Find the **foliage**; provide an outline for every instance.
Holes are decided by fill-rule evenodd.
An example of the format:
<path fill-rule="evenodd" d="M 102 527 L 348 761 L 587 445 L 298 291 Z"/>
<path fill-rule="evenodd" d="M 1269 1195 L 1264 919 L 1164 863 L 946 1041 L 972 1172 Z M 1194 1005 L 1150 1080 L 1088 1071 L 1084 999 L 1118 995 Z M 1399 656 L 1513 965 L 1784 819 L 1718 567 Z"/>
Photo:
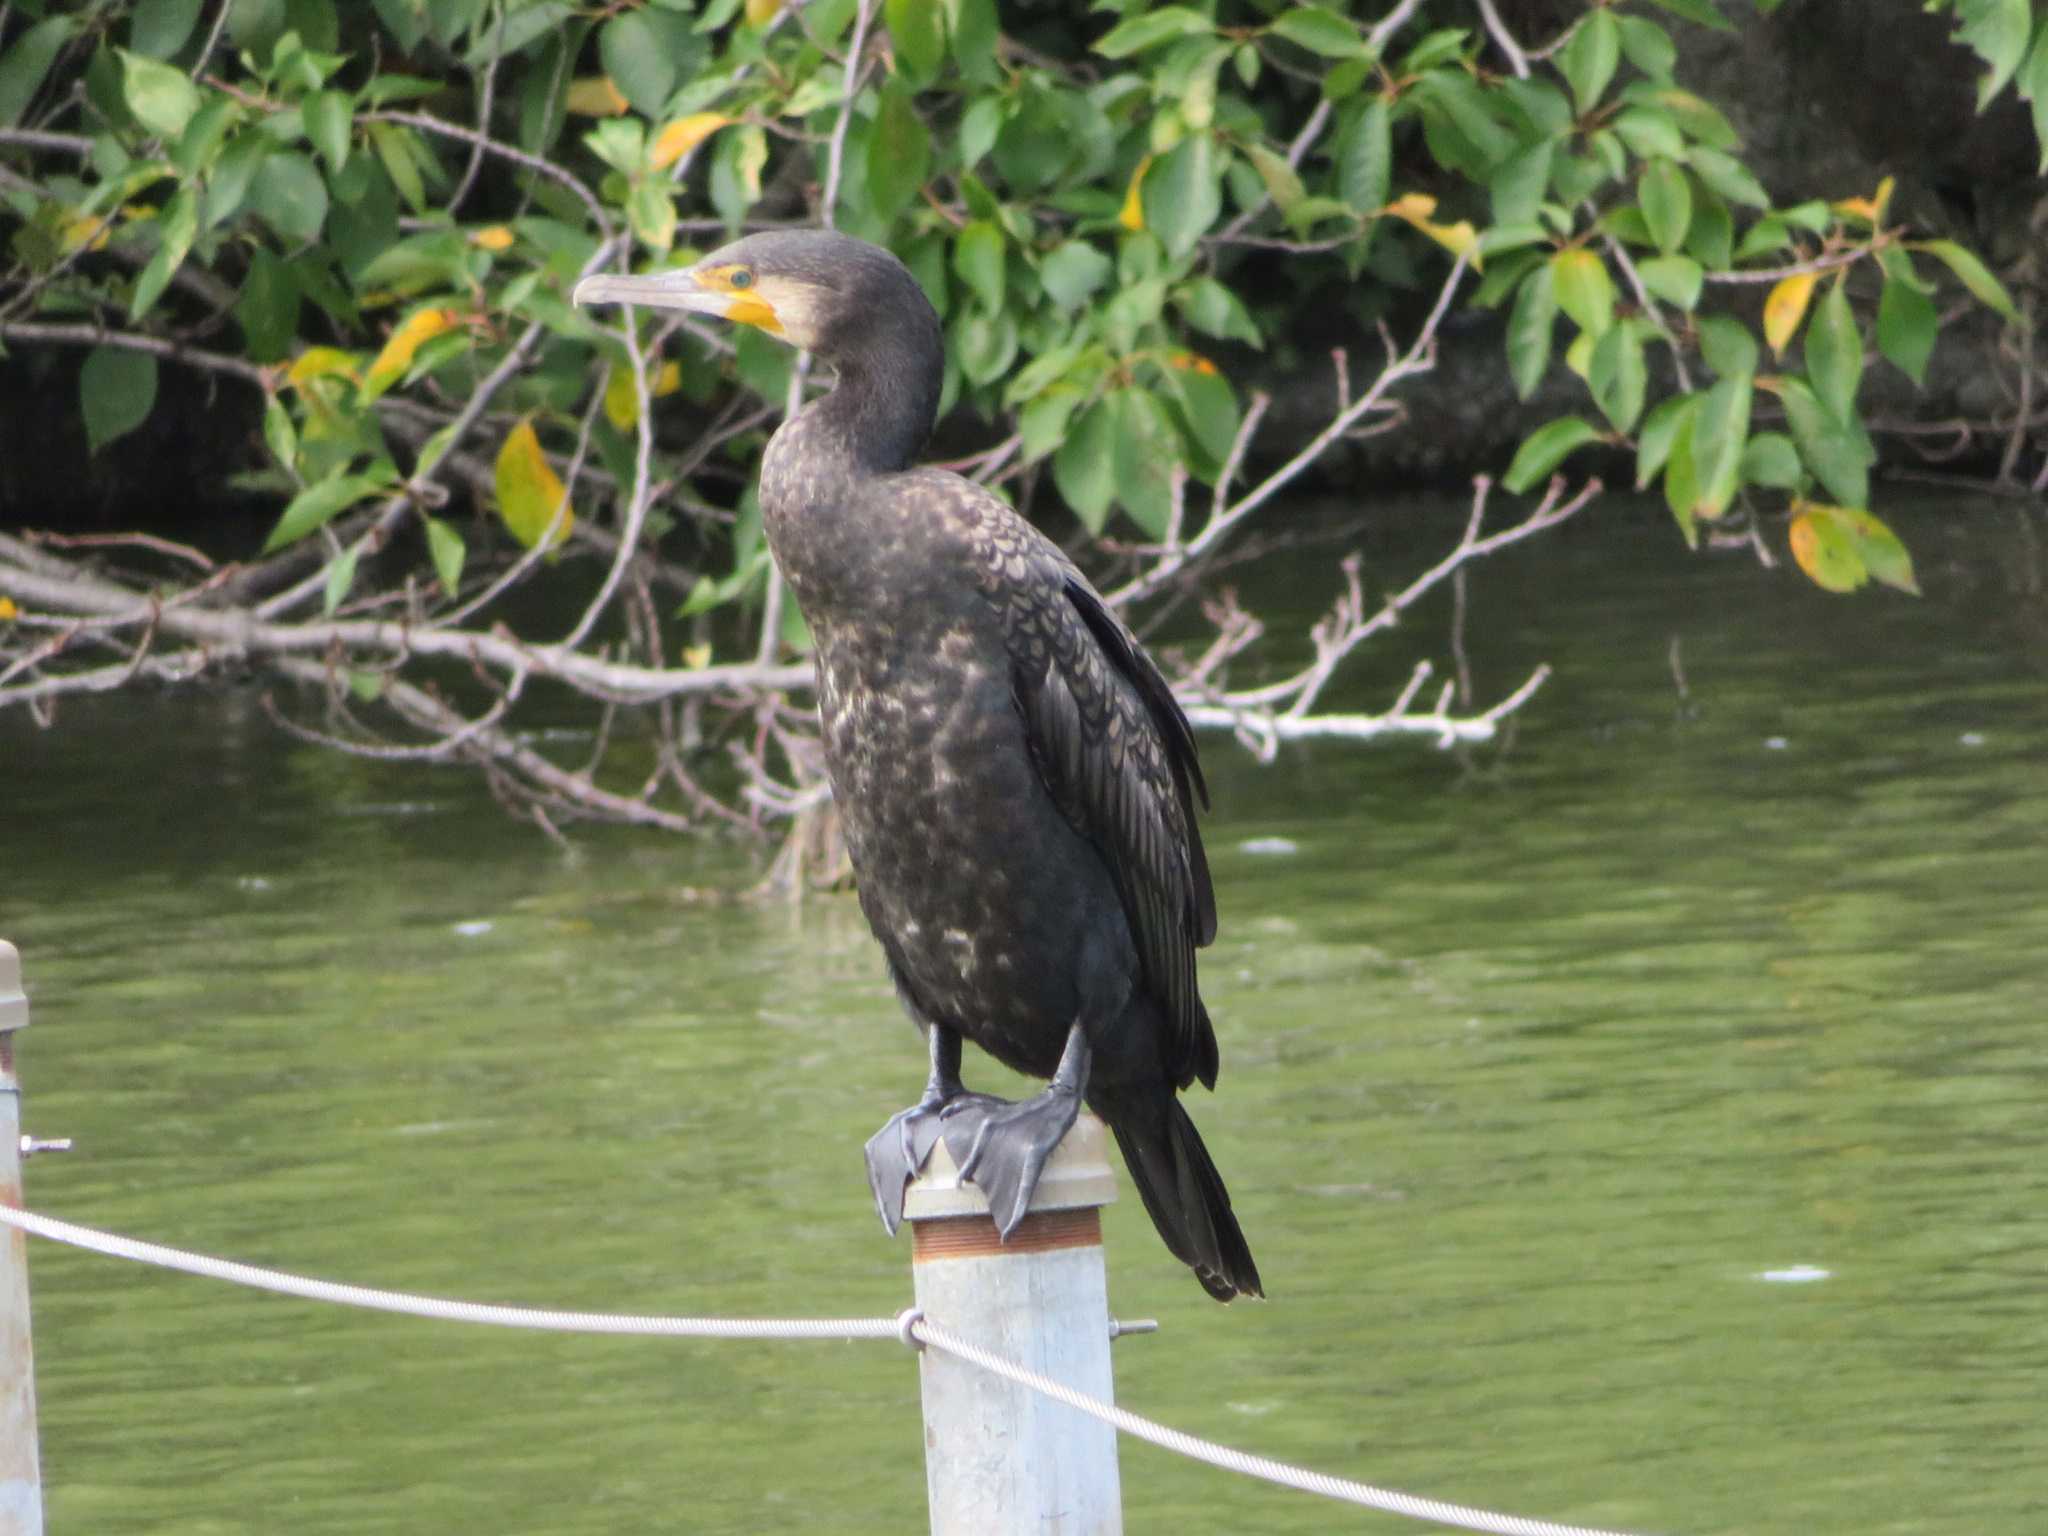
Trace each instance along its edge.
<path fill-rule="evenodd" d="M 271 545 L 307 536 L 354 503 L 428 472 L 445 442 L 418 442 L 405 475 L 376 406 L 392 390 L 457 398 L 529 323 L 545 328 L 535 367 L 512 385 L 495 490 L 522 544 L 547 463 L 513 434 L 566 429 L 601 369 L 611 406 L 592 434 L 599 458 L 622 480 L 634 410 L 625 349 L 562 299 L 571 278 L 628 237 L 642 262 L 685 260 L 707 239 L 810 213 L 780 188 L 822 183 L 840 154 L 836 222 L 899 249 L 945 315 L 951 355 L 945 398 L 1016 423 L 1023 466 L 1049 459 L 1060 494 L 1093 531 L 1117 509 L 1152 538 L 1164 534 L 1173 469 L 1213 480 L 1241 421 L 1239 395 L 1202 348 L 1259 344 L 1282 317 L 1252 256 L 1265 244 L 1305 258 L 1301 287 L 1332 272 L 1412 283 L 1433 242 L 1487 269 L 1475 302 L 1507 308 L 1509 373 L 1526 397 L 1561 357 L 1599 414 L 1532 437 L 1507 477 L 1524 490 L 1592 440 L 1635 443 L 1641 485 L 1659 480 L 1689 541 L 1752 488 L 1868 507 L 1869 437 L 1855 414 L 1865 327 L 1844 290 L 1849 269 L 1873 259 L 1883 274 L 1874 334 L 1882 356 L 1918 379 L 1939 323 L 1930 268 L 2016 319 L 1999 282 L 1959 245 L 1909 239 L 1885 222 L 1885 193 L 1780 209 L 1742 162 L 1725 117 L 1674 81 L 1681 43 L 1671 20 L 1724 25 L 1708 0 L 1594 7 L 1505 77 L 1483 67 L 1484 34 L 1418 25 L 1382 38 L 1363 18 L 1323 6 L 1106 5 L 1105 25 L 1051 26 L 1043 51 L 1006 42 L 993 0 L 888 0 L 889 65 L 860 83 L 845 122 L 844 50 L 858 0 L 816 0 L 799 11 L 729 0 L 664 0 L 593 16 L 558 0 L 380 0 L 372 12 L 309 0 L 227 6 L 210 26 L 193 0 L 54 10 L 17 33 L 0 64 L 0 114 L 44 122 L 82 87 L 80 165 L 9 186 L 33 306 L 165 333 L 189 325 L 204 293 L 166 295 L 188 268 L 228 284 L 244 357 L 266 366 L 274 493 L 290 500 Z M 1990 61 L 1986 98 L 2013 79 L 2043 107 L 2048 38 L 2021 0 L 1957 0 L 1963 38 Z M 740 381 L 779 402 L 787 359 L 688 333 L 674 343 L 693 398 L 716 398 Z M 138 423 L 154 393 L 155 360 L 99 354 L 83 383 L 95 448 Z M 1765 331 L 1775 361 L 1806 325 L 1798 373 L 1761 374 L 1749 329 L 1702 299 L 1777 265 Z M 1754 432 L 1760 395 L 1775 398 L 1791 435 Z"/>
<path fill-rule="evenodd" d="M 332 615 L 401 601 L 391 585 L 358 591 L 368 554 L 409 559 L 408 622 L 454 621 L 535 570 L 578 551 L 614 562 L 580 643 L 643 540 L 681 600 L 635 623 L 653 661 L 705 666 L 710 609 L 756 604 L 764 664 L 801 631 L 781 621 L 748 491 L 750 456 L 804 381 L 791 356 L 759 335 L 579 313 L 565 295 L 596 267 L 672 265 L 745 230 L 823 220 L 896 249 L 944 317 L 949 354 L 943 402 L 1000 425 L 981 472 L 1028 486 L 1046 478 L 1084 525 L 1175 546 L 1187 480 L 1224 491 L 1253 424 L 1241 381 L 1306 306 L 1342 302 L 1360 324 L 1455 302 L 1503 315 L 1508 377 L 1525 400 L 1566 370 L 1586 407 L 1531 434 L 1504 476 L 1521 493 L 1596 443 L 1633 451 L 1639 486 L 1660 485 L 1684 537 L 1777 514 L 1799 566 L 1830 590 L 1874 580 L 1911 589 L 1911 560 L 1870 509 L 1871 436 L 1859 415 L 1867 350 L 1919 381 L 1937 339 L 1945 284 L 2020 324 L 2001 280 L 1964 246 L 1894 224 L 1886 185 L 1782 207 L 1748 168 L 1725 114 L 1677 82 L 1688 37 L 1729 24 L 1715 0 L 1591 0 L 1556 37 L 1515 39 L 1490 3 L 1101 0 L 1093 12 L 979 0 L 634 0 L 593 10 L 561 0 L 136 0 L 16 0 L 0 40 L 0 196 L 17 219 L 0 288 L 0 343 L 87 347 L 80 401 L 94 452 L 148 419 L 168 368 L 200 367 L 259 389 L 265 461 L 240 481 L 279 507 L 264 554 L 318 565 L 265 612 L 315 600 Z M 2023 0 L 1943 0 L 1987 65 L 1985 100 L 2010 84 L 2044 111 L 2048 31 Z M 656 440 L 649 404 L 668 395 L 688 438 Z M 460 485 L 496 516 L 464 523 L 447 505 Z"/>

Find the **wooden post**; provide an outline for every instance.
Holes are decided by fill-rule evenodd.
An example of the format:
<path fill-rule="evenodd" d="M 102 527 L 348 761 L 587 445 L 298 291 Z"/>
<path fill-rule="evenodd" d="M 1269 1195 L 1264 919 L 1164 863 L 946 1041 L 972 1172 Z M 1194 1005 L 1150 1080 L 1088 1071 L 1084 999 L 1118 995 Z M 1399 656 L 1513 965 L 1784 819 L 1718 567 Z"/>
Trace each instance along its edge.
<path fill-rule="evenodd" d="M 42 1536 L 43 1526 L 28 1287 L 26 1234 L 12 1227 L 0 1232 L 0 1536 Z M 0 940 L 0 1204 L 22 1209 L 20 1092 L 13 1059 L 14 1034 L 28 1025 L 28 1001 L 21 987 L 19 957 L 12 944 Z"/>
<path fill-rule="evenodd" d="M 962 1180 L 942 1141 L 906 1193 L 905 1214 L 913 1225 L 915 1299 L 926 1316 L 990 1350 L 1105 1401 L 1113 1398 L 1108 1304 L 1098 1209 L 1116 1196 L 1105 1128 L 1084 1113 L 1049 1161 L 1025 1218 L 1006 1244 L 999 1239 L 981 1191 Z M 1116 1431 L 1108 1425 L 935 1349 L 919 1355 L 932 1536 L 1122 1536 Z"/>

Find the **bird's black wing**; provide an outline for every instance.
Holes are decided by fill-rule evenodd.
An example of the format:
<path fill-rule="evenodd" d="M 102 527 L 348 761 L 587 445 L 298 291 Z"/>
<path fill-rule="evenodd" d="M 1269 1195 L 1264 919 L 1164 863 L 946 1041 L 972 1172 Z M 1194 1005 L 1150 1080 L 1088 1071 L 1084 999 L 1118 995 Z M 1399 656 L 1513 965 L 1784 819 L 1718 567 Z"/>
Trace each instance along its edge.
<path fill-rule="evenodd" d="M 1196 988 L 1195 951 L 1215 937 L 1216 913 L 1210 873 L 1195 821 L 1195 801 L 1208 802 L 1189 722 L 1151 659 L 1058 548 L 990 496 L 974 542 L 985 545 L 984 588 L 1001 608 L 1013 660 L 1016 696 L 1040 776 L 1070 822 L 1098 848 L 1117 885 L 1149 989 L 1169 1024 L 1162 1060 L 1179 1087 L 1196 1079 L 1213 1088 L 1218 1062 L 1214 1031 Z"/>

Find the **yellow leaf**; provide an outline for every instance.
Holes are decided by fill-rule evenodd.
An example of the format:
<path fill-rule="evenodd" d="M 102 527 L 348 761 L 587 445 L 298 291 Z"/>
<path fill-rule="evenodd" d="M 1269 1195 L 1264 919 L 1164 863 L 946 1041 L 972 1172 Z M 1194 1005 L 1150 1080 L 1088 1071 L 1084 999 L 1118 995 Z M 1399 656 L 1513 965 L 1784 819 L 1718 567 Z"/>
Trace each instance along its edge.
<path fill-rule="evenodd" d="M 1894 177 L 1887 176 L 1880 182 L 1874 196 L 1866 198 L 1860 197 L 1839 200 L 1830 205 L 1836 212 L 1868 222 L 1874 227 L 1881 223 L 1895 185 Z"/>
<path fill-rule="evenodd" d="M 424 306 L 414 311 L 391 334 L 370 368 L 363 387 L 362 399 L 365 404 L 376 399 L 405 374 L 420 346 L 460 324 L 461 316 L 457 310 Z"/>
<path fill-rule="evenodd" d="M 312 380 L 337 374 L 357 378 L 355 355 L 335 347 L 315 346 L 307 349 L 296 358 L 287 372 L 286 378 L 292 385 L 302 387 Z"/>
<path fill-rule="evenodd" d="M 9 622 L 19 618 L 19 610 L 15 603 L 10 598 L 0 597 L 0 622 Z"/>
<path fill-rule="evenodd" d="M 747 24 L 752 27 L 760 28 L 765 26 L 774 19 L 782 7 L 782 0 L 745 0 L 744 13 Z"/>
<path fill-rule="evenodd" d="M 1439 224 L 1431 220 L 1438 203 L 1432 195 L 1411 192 L 1387 205 L 1382 212 L 1407 222 L 1457 256 L 1468 256 L 1475 271 L 1482 268 L 1477 232 L 1471 222 L 1462 220 L 1452 225 Z"/>
<path fill-rule="evenodd" d="M 469 238 L 471 243 L 492 253 L 502 253 L 515 243 L 515 235 L 508 226 L 500 224 L 473 231 Z"/>
<path fill-rule="evenodd" d="M 666 170 L 719 129 L 736 121 L 732 116 L 714 112 L 697 112 L 674 120 L 663 126 L 654 138 L 650 153 L 652 169 Z"/>
<path fill-rule="evenodd" d="M 510 431 L 496 458 L 494 475 L 499 514 L 511 534 L 525 547 L 532 548 L 555 526 L 548 547 L 557 548 L 568 538 L 574 524 L 574 513 L 566 504 L 566 489 L 547 461 L 529 419 L 523 419 Z"/>
<path fill-rule="evenodd" d="M 682 647 L 681 656 L 686 668 L 692 670 L 702 670 L 710 665 L 712 654 L 712 647 L 708 644 L 695 644 Z"/>
<path fill-rule="evenodd" d="M 67 253 L 81 249 L 96 252 L 105 248 L 109 238 L 109 221 L 102 216 L 87 214 L 73 209 L 63 209 L 58 216 L 58 231 L 61 248 Z"/>
<path fill-rule="evenodd" d="M 567 110 L 573 114 L 595 117 L 623 116 L 631 105 L 608 76 L 578 78 L 572 82 L 566 96 Z"/>
<path fill-rule="evenodd" d="M 1804 318 L 1818 278 L 1817 273 L 1796 273 L 1780 280 L 1771 290 L 1764 308 L 1764 332 L 1774 356 L 1781 356 L 1785 347 L 1797 332 Z"/>
<path fill-rule="evenodd" d="M 637 399 L 631 370 L 623 366 L 614 366 L 607 381 L 603 405 L 607 417 L 620 432 L 629 430 L 637 423 Z M 650 398 L 660 398 L 676 391 L 680 386 L 680 365 L 673 360 L 662 364 L 649 389 Z"/>
<path fill-rule="evenodd" d="M 1141 232 L 1145 226 L 1141 194 L 1142 182 L 1154 159 L 1150 154 L 1140 160 L 1131 178 L 1119 216 L 1119 225 L 1131 232 Z"/>
<path fill-rule="evenodd" d="M 1220 371 L 1211 360 L 1201 355 L 1185 350 L 1180 350 L 1168 355 L 1168 366 L 1179 371 L 1192 371 L 1202 375 L 1217 376 Z"/>

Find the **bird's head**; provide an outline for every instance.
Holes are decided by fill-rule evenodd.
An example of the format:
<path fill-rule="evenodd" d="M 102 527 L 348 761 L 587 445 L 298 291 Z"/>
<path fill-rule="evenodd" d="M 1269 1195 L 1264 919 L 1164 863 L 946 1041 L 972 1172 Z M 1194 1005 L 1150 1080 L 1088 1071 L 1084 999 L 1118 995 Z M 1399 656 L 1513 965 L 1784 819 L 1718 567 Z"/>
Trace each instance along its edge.
<path fill-rule="evenodd" d="M 833 363 L 863 345 L 872 327 L 886 316 L 907 316 L 937 337 L 937 319 L 917 282 L 892 254 L 870 243 L 829 231 L 791 230 L 754 234 L 710 253 L 691 266 L 643 275 L 595 274 L 578 282 L 571 297 L 576 304 L 619 302 L 707 314 L 753 326 Z"/>

